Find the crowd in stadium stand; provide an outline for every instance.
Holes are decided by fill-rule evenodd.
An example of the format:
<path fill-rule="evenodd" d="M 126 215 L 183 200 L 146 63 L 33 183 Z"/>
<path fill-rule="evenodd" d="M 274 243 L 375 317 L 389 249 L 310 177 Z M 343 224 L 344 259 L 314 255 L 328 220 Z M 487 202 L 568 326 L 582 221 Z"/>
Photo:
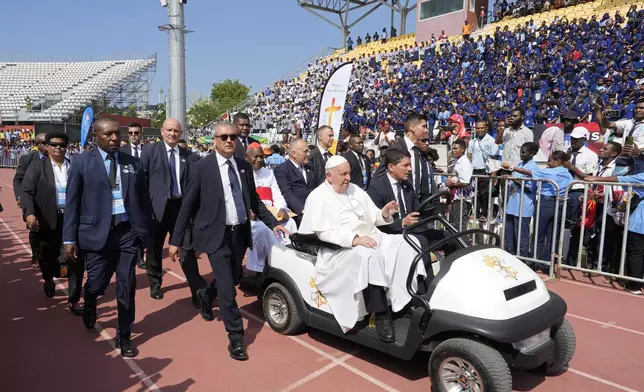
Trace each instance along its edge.
<path fill-rule="evenodd" d="M 642 42 L 642 23 L 644 12 L 634 5 L 624 17 L 617 12 L 613 18 L 606 14 L 600 18 L 578 19 L 557 18 L 550 24 L 537 25 L 529 22 L 510 31 L 507 27 L 496 30 L 494 36 L 480 36 L 456 44 L 442 39 L 398 47 L 388 53 L 381 52 L 360 56 L 355 63 L 349 95 L 345 109 L 347 122 L 354 127 L 362 125 L 375 128 L 385 120 L 396 129 L 401 129 L 404 113 L 414 110 L 428 114 L 431 128 L 445 125 L 450 115 L 457 113 L 465 117 L 466 128 L 471 128 L 476 118 L 484 118 L 489 110 L 498 119 L 504 119 L 513 106 L 521 106 L 526 110 L 525 126 L 556 121 L 564 110 L 574 109 L 587 118 L 592 115 L 591 107 L 595 96 L 614 107 L 618 117 L 632 118 L 635 99 L 644 93 Z M 289 80 L 281 80 L 257 95 L 255 105 L 249 110 L 258 128 L 274 127 L 285 128 L 298 121 L 308 130 L 316 114 L 316 107 L 325 82 L 339 60 L 320 60 L 310 65 L 304 76 Z"/>
<path fill-rule="evenodd" d="M 525 16 L 547 11 L 571 6 L 586 3 L 593 0 L 520 0 L 510 1 L 504 0 L 495 2 L 493 14 L 495 21 L 501 20 L 506 17 L 518 17 Z"/>

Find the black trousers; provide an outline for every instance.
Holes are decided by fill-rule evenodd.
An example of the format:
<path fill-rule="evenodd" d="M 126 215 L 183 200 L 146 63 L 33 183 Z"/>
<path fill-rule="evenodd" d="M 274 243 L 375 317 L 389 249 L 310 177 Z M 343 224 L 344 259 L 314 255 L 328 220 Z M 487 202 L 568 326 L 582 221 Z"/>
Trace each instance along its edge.
<path fill-rule="evenodd" d="M 388 308 L 388 304 L 386 292 L 384 287 L 370 284 L 362 292 L 366 310 L 369 313 L 380 313 L 386 311 Z"/>
<path fill-rule="evenodd" d="M 32 264 L 38 263 L 40 251 L 40 236 L 37 232 L 29 231 L 29 242 L 32 253 Z"/>
<path fill-rule="evenodd" d="M 118 335 L 123 339 L 129 339 L 135 317 L 135 303 L 136 281 L 135 269 L 137 258 L 137 250 L 140 245 L 140 241 L 137 234 L 128 222 L 121 222 L 109 232 L 105 247 L 97 252 L 80 250 L 85 259 L 87 271 L 87 280 L 85 286 L 84 298 L 87 305 L 94 306 L 99 295 L 103 295 L 114 273 L 116 273 L 116 291 L 118 318 Z"/>
<path fill-rule="evenodd" d="M 147 274 L 151 288 L 161 286 L 163 273 L 162 264 L 162 253 L 164 244 L 167 236 L 172 234 L 174 227 L 181 205 L 181 199 L 167 200 L 163 216 L 160 222 L 155 226 L 155 230 L 153 234 L 153 242 L 151 248 L 148 249 L 148 254 L 146 262 L 147 268 Z"/>
<path fill-rule="evenodd" d="M 629 231 L 628 233 L 627 242 L 625 266 L 625 275 L 628 276 L 641 279 L 644 273 L 644 234 L 641 234 Z M 643 287 L 642 283 L 627 281 L 625 288 L 629 290 L 639 290 Z"/>
<path fill-rule="evenodd" d="M 184 245 L 180 250 L 179 259 L 181 267 L 189 286 L 193 298 L 195 298 L 196 292 L 201 289 L 208 288 L 207 295 L 211 298 L 216 295 L 215 289 L 216 285 L 216 279 L 209 285 L 200 273 L 196 256 L 195 251 L 192 245 L 192 229 L 189 227 L 184 238 Z"/>
<path fill-rule="evenodd" d="M 241 339 L 244 335 L 242 317 L 235 298 L 237 293 L 235 286 L 238 285 L 243 273 L 242 263 L 246 250 L 247 244 L 247 240 L 244 236 L 245 231 L 238 229 L 233 231 L 230 226 L 226 226 L 223 240 L 220 248 L 213 253 L 207 254 L 214 274 L 217 287 L 220 313 L 230 340 Z"/>
<path fill-rule="evenodd" d="M 50 280 L 60 275 L 60 266 L 59 259 L 62 254 L 62 234 L 64 214 L 58 214 L 56 228 L 52 230 L 43 230 L 39 232 L 35 232 L 39 246 L 38 259 L 39 266 L 44 280 Z M 69 296 L 68 301 L 73 304 L 79 302 L 81 294 L 82 285 L 82 281 L 85 269 L 84 260 L 80 256 L 76 262 L 68 262 L 68 286 Z"/>
<path fill-rule="evenodd" d="M 490 195 L 490 191 L 489 186 L 490 180 L 489 176 L 484 178 L 478 178 L 477 189 L 477 209 L 476 214 L 480 216 L 487 217 L 488 213 L 488 206 Z M 487 171 L 484 169 L 475 169 L 472 173 L 479 175 L 488 175 Z"/>

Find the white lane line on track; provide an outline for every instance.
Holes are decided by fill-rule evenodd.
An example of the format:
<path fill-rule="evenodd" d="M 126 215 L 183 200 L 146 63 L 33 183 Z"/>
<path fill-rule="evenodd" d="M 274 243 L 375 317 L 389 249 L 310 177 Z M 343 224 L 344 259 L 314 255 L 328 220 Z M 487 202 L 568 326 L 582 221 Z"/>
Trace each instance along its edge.
<path fill-rule="evenodd" d="M 557 281 L 560 282 L 585 287 L 591 289 L 593 289 L 621 295 L 629 296 L 631 298 L 643 300 L 644 296 L 640 296 L 632 294 L 628 292 L 615 288 L 602 287 L 590 284 L 580 282 L 576 282 L 563 278 L 562 278 Z"/>
<path fill-rule="evenodd" d="M 603 379 L 581 371 L 572 368 L 568 368 L 569 372 L 579 375 L 606 385 L 611 386 L 620 390 L 627 392 L 640 392 L 638 391 L 607 380 Z"/>
<path fill-rule="evenodd" d="M 278 392 L 290 392 L 296 389 L 314 379 L 318 377 L 332 369 L 338 366 L 338 363 L 334 362 L 330 362 L 330 363 L 314 372 L 313 372 L 283 389 Z M 353 356 L 349 354 L 345 354 L 345 355 L 338 359 L 338 361 L 344 362 Z"/>
<path fill-rule="evenodd" d="M 159 391 L 161 390 L 139 366 L 133 359 L 122 357 L 120 356 L 120 352 L 116 347 L 114 338 L 111 337 L 107 331 L 103 329 L 99 322 L 95 323 L 95 328 L 105 342 L 108 342 L 114 354 L 122 358 L 124 361 L 132 371 L 141 381 L 146 386 L 148 391 Z M 30 247 L 11 229 L 4 219 L 0 218 L 0 222 L 5 228 L 22 247 L 30 257 L 32 254 Z M 67 296 L 69 295 L 68 291 L 59 279 L 54 278 L 57 288 Z M 78 319 L 80 317 L 73 316 Z"/>
<path fill-rule="evenodd" d="M 304 341 L 294 336 L 286 336 L 286 337 L 321 356 L 323 356 L 337 366 L 340 366 L 370 382 L 389 392 L 399 392 L 398 390 L 391 386 L 344 362 L 352 357 L 351 355 L 343 361 Z M 245 316 L 263 325 L 268 325 L 265 321 L 253 314 L 248 312 L 244 309 L 240 309 L 240 312 Z M 185 277 L 172 271 L 167 268 L 163 268 L 165 272 L 184 282 L 187 281 Z"/>
<path fill-rule="evenodd" d="M 611 321 L 612 322 L 604 322 L 597 320 L 584 317 L 569 313 L 567 313 L 566 316 L 571 317 L 582 320 L 600 325 L 603 328 L 612 328 L 639 335 L 644 337 L 644 332 L 618 326 L 615 322 Z"/>

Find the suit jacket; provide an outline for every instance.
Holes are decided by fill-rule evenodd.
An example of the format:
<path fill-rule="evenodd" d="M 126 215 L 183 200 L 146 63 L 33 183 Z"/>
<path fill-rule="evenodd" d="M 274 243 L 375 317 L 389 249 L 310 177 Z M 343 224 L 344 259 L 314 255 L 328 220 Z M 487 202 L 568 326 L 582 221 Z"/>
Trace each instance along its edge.
<path fill-rule="evenodd" d="M 165 144 L 162 140 L 151 145 L 147 145 L 141 157 L 141 163 L 143 170 L 146 185 L 147 185 L 155 218 L 158 223 L 162 220 L 169 194 L 171 183 L 168 155 Z M 191 164 L 197 161 L 196 155 L 190 154 L 187 150 L 177 147 L 179 151 L 179 170 L 180 176 L 179 180 L 182 193 L 185 196 L 186 189 L 188 185 L 189 171 Z"/>
<path fill-rule="evenodd" d="M 127 145 L 122 146 L 119 150 L 119 151 L 134 157 L 130 143 L 125 144 Z M 138 159 L 142 158 L 144 148 L 149 145 L 145 144 L 145 145 L 141 143 L 140 145 L 139 143 L 139 155 Z"/>
<path fill-rule="evenodd" d="M 395 194 L 390 182 L 389 178 L 386 174 L 378 177 L 374 177 L 367 191 L 367 193 L 378 208 L 382 208 L 388 203 L 392 201 L 397 201 Z M 402 195 L 405 205 L 405 212 L 408 214 L 415 211 L 419 204 L 419 200 L 415 197 L 414 190 L 408 182 L 403 182 L 402 187 Z M 380 230 L 389 234 L 397 234 L 402 233 L 402 217 L 400 213 L 397 213 L 393 216 L 394 220 L 393 224 L 378 227 Z"/>
<path fill-rule="evenodd" d="M 105 246 L 111 229 L 112 201 L 111 187 L 105 165 L 99 149 L 95 148 L 78 156 L 72 165 L 68 177 L 63 235 L 64 242 L 75 242 L 82 250 L 99 251 Z M 117 157 L 121 174 L 121 189 L 126 213 L 129 221 L 143 243 L 148 247 L 152 244 L 151 234 L 154 223 L 152 209 L 143 171 L 140 162 L 131 156 L 119 151 Z"/>
<path fill-rule="evenodd" d="M 234 157 L 238 159 L 245 160 L 246 149 L 241 142 L 238 137 L 236 141 L 234 156 Z M 253 138 L 249 135 L 247 138 L 247 142 L 249 146 L 252 142 L 258 142 L 259 144 L 259 141 Z"/>
<path fill-rule="evenodd" d="M 22 182 L 28 169 L 32 162 L 39 160 L 40 155 L 38 151 L 33 151 L 29 153 L 20 157 L 13 180 L 13 185 L 14 193 L 16 200 L 22 200 Z M 21 206 L 24 210 L 24 207 L 21 202 Z"/>
<path fill-rule="evenodd" d="M 326 173 L 325 167 L 326 163 L 319 148 L 316 146 L 310 153 L 310 164 L 317 179 L 319 185 L 325 181 Z"/>
<path fill-rule="evenodd" d="M 371 164 L 363 154 L 363 164 L 364 162 L 367 178 L 367 183 L 365 186 L 361 167 L 357 157 L 356 156 L 353 151 L 350 151 L 341 155 L 349 162 L 350 166 L 350 182 L 358 186 L 363 189 L 367 189 L 371 180 L 372 175 L 371 170 Z"/>
<path fill-rule="evenodd" d="M 308 184 L 304 179 L 303 175 L 289 159 L 274 168 L 273 172 L 279 187 L 287 203 L 289 209 L 296 214 L 301 215 L 303 211 L 306 199 L 312 190 L 314 190 L 320 184 L 317 177 L 312 169 L 308 164 L 304 166 L 307 174 Z"/>
<path fill-rule="evenodd" d="M 213 153 L 196 162 L 191 171 L 187 192 L 184 196 L 180 210 L 170 242 L 171 245 L 180 247 L 184 245 L 184 238 L 191 221 L 194 220 L 192 236 L 194 246 L 198 251 L 209 254 L 213 253 L 221 247 L 224 237 L 226 222 L 226 212 L 223 186 L 216 153 Z M 247 161 L 235 158 L 240 177 L 247 214 L 250 218 L 251 209 L 259 219 L 272 228 L 277 225 L 276 220 L 259 198 L 256 191 L 252 167 Z M 250 219 L 239 229 L 244 231 L 244 236 L 247 240 L 246 247 L 253 248 Z"/>
<path fill-rule="evenodd" d="M 57 225 L 57 216 L 58 212 L 57 197 L 58 199 L 54 172 L 52 166 L 51 160 L 47 158 L 42 160 L 36 159 L 29 167 L 22 182 L 22 194 L 21 203 L 25 209 L 25 216 L 33 215 L 37 218 L 40 225 L 40 230 L 47 231 L 55 230 Z"/>

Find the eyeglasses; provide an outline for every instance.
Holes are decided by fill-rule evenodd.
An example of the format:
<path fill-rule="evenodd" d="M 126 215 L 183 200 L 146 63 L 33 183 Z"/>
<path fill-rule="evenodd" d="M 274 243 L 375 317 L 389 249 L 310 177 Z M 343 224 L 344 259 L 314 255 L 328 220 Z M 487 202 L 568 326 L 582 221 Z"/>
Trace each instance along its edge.
<path fill-rule="evenodd" d="M 140 132 L 134 131 L 136 132 L 128 132 L 130 136 L 131 135 L 140 135 Z"/>
<path fill-rule="evenodd" d="M 63 149 L 67 147 L 67 144 L 65 143 L 49 143 L 48 145 L 53 148 L 59 148 Z"/>
<path fill-rule="evenodd" d="M 229 140 L 234 141 L 237 137 L 237 135 L 235 134 L 223 134 L 214 136 L 224 142 L 228 141 Z"/>

